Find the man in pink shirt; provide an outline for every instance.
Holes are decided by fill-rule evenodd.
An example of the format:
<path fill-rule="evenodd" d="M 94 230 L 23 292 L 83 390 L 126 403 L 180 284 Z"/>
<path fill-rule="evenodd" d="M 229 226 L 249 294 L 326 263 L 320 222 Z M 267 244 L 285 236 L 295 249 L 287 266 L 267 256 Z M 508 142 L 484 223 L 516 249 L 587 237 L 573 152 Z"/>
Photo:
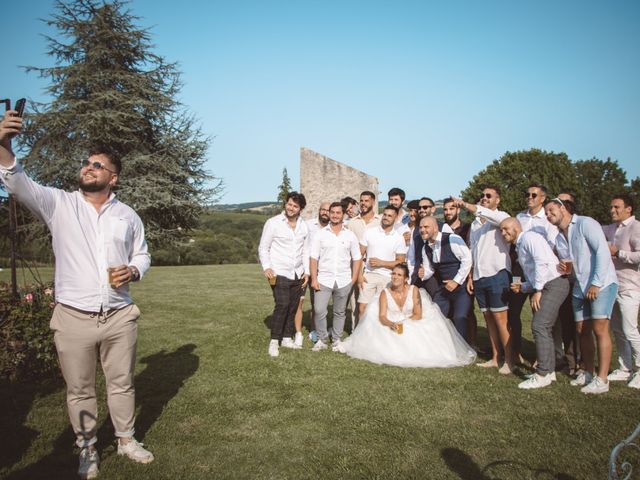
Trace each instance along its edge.
<path fill-rule="evenodd" d="M 634 205 L 632 199 L 627 193 L 613 196 L 610 212 L 614 223 L 603 227 L 616 271 L 619 287 L 611 321 L 611 326 L 614 333 L 618 352 L 619 367 L 607 376 L 610 381 L 627 381 L 629 387 L 640 389 L 640 333 L 638 329 L 638 314 L 640 302 L 640 223 L 635 218 L 633 211 Z M 632 372 L 635 363 L 636 373 Z"/>

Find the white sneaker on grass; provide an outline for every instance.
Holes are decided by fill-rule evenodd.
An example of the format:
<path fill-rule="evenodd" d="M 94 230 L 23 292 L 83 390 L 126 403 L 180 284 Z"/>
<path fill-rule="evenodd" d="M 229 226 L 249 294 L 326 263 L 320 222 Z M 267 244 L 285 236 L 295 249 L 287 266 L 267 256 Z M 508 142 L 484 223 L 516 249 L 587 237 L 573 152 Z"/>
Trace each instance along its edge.
<path fill-rule="evenodd" d="M 79 463 L 78 474 L 81 479 L 93 479 L 97 478 L 99 471 L 98 467 L 99 465 L 99 456 L 97 451 L 92 448 L 83 448 L 79 455 Z"/>
<path fill-rule="evenodd" d="M 587 385 L 581 388 L 581 392 L 587 394 L 600 394 L 605 393 L 609 391 L 609 382 L 601 380 L 599 376 L 595 376 L 591 382 Z"/>
<path fill-rule="evenodd" d="M 630 380 L 632 375 L 630 371 L 618 368 L 609 374 L 608 373 L 607 379 L 610 381 L 628 381 Z"/>
<path fill-rule="evenodd" d="M 551 378 L 551 380 L 552 382 L 557 381 L 556 373 L 555 371 L 548 374 Z M 525 374 L 524 378 L 529 379 L 538 374 L 534 372 L 535 373 Z"/>
<path fill-rule="evenodd" d="M 640 389 L 640 371 L 636 371 L 632 376 L 630 381 L 628 382 L 627 386 L 633 388 Z"/>
<path fill-rule="evenodd" d="M 312 351 L 316 352 L 322 350 L 324 350 L 328 348 L 328 345 L 321 340 L 318 340 L 314 345 L 312 348 Z"/>
<path fill-rule="evenodd" d="M 536 373 L 532 375 L 526 380 L 522 382 L 518 385 L 518 388 L 523 389 L 533 389 L 542 388 L 550 385 L 555 379 L 554 372 L 544 375 L 540 375 Z"/>
<path fill-rule="evenodd" d="M 278 340 L 276 339 L 272 339 L 269 344 L 268 353 L 271 357 L 278 357 L 279 355 L 279 349 Z"/>
<path fill-rule="evenodd" d="M 335 352 L 344 353 L 342 345 L 342 342 L 339 340 L 334 340 L 332 344 L 332 351 Z"/>
<path fill-rule="evenodd" d="M 302 332 L 296 332 L 294 342 L 296 346 L 296 347 L 301 348 L 303 347 L 303 336 Z"/>
<path fill-rule="evenodd" d="M 139 463 L 146 464 L 151 463 L 154 459 L 153 454 L 144 448 L 142 443 L 138 442 L 133 438 L 126 444 L 122 444 L 119 440 L 118 443 L 117 454 L 126 456 L 132 460 Z"/>
<path fill-rule="evenodd" d="M 282 339 L 281 344 L 282 347 L 293 349 L 300 349 L 301 347 L 302 346 L 297 346 L 291 337 L 286 337 Z"/>
<path fill-rule="evenodd" d="M 589 372 L 581 371 L 576 378 L 570 381 L 570 385 L 573 386 L 585 386 L 589 384 L 593 379 L 593 375 Z"/>

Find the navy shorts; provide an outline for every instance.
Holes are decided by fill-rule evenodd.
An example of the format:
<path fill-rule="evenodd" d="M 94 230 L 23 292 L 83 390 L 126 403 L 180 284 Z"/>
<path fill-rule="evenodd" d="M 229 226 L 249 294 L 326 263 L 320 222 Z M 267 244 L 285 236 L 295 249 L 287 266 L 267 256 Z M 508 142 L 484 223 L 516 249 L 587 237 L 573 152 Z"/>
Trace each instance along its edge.
<path fill-rule="evenodd" d="M 473 282 L 474 289 L 474 293 L 481 311 L 499 312 L 508 310 L 508 304 L 510 296 L 510 288 L 511 276 L 508 270 L 504 269 L 492 276 L 481 278 Z"/>

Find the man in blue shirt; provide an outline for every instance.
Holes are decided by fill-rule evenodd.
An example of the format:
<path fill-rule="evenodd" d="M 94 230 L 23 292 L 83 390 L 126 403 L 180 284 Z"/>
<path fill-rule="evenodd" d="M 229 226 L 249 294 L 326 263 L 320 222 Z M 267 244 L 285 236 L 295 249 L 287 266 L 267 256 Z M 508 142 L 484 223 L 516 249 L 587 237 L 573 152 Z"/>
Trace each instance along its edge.
<path fill-rule="evenodd" d="M 580 336 L 584 371 L 570 384 L 583 386 L 581 392 L 596 394 L 608 392 L 609 388 L 607 377 L 612 350 L 612 344 L 609 332 L 609 323 L 618 288 L 615 270 L 605 236 L 599 223 L 589 217 L 575 215 L 575 207 L 572 202 L 556 198 L 546 205 L 546 214 L 549 222 L 558 227 L 560 233 L 556 238 L 556 248 L 561 261 L 561 267 L 566 275 L 574 272 L 576 279 L 572 294 L 572 301 L 577 330 Z M 596 376 L 594 370 L 595 347 L 591 335 L 595 333 L 598 350 L 598 371 Z"/>

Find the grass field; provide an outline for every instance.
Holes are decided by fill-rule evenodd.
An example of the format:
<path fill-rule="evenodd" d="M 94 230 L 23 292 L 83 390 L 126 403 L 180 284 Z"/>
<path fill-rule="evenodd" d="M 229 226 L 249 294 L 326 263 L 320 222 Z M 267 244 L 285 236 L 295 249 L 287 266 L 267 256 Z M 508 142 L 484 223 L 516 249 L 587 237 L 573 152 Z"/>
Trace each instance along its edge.
<path fill-rule="evenodd" d="M 304 351 L 283 351 L 276 360 L 267 356 L 268 332 L 265 323 L 272 310 L 272 297 L 258 266 L 154 267 L 140 284 L 134 285 L 133 294 L 141 310 L 137 375 L 137 435 L 157 457 L 151 465 L 139 465 L 117 456 L 101 388 L 99 447 L 102 459 L 100 479 L 406 479 L 606 479 L 610 449 L 631 433 L 640 419 L 640 392 L 615 383 L 607 395 L 585 396 L 562 374 L 552 387 L 530 392 L 517 389 L 518 378 L 471 366 L 457 369 L 405 369 L 378 366 L 327 351 L 312 353 L 307 339 Z M 57 380 L 35 384 L 2 385 L 0 391 L 0 478 L 74 478 L 77 461 L 65 406 L 63 385 Z M 527 352 L 532 353 L 528 320 L 524 328 Z"/>

